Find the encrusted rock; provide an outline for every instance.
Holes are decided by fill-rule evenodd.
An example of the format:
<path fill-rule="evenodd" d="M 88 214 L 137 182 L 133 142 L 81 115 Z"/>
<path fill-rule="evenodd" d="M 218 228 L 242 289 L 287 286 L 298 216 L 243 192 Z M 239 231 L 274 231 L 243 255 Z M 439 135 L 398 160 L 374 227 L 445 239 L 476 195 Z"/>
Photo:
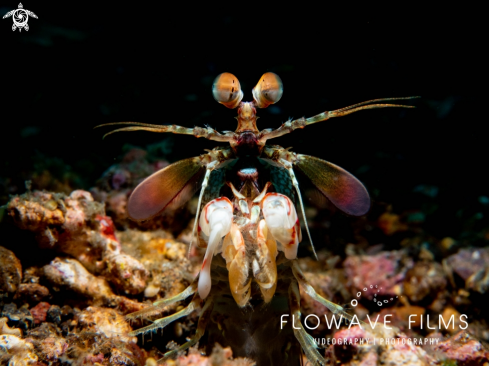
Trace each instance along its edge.
<path fill-rule="evenodd" d="M 178 356 L 176 360 L 167 362 L 162 365 L 171 366 L 207 366 L 211 365 L 228 366 L 252 366 L 256 363 L 246 358 L 237 358 L 233 359 L 233 354 L 231 348 L 228 347 L 224 348 L 216 343 L 210 356 L 205 356 L 195 348 L 190 348 L 187 356 L 182 355 Z M 149 366 L 156 365 L 156 360 L 154 363 L 152 359 L 148 359 L 147 365 Z"/>
<path fill-rule="evenodd" d="M 460 331 L 460 332 L 446 340 L 433 347 L 434 351 L 442 353 L 445 359 L 449 360 L 453 360 L 455 364 L 462 366 L 480 365 L 484 365 L 489 362 L 489 349 L 465 331 Z"/>
<path fill-rule="evenodd" d="M 18 227 L 35 232 L 39 246 L 54 249 L 59 252 L 65 253 L 73 257 L 93 274 L 106 274 L 109 281 L 126 293 L 135 294 L 142 292 L 146 286 L 146 280 L 148 273 L 142 264 L 121 252 L 120 244 L 115 235 L 115 229 L 111 218 L 105 215 L 103 204 L 94 201 L 90 193 L 82 190 L 77 190 L 68 195 L 43 192 L 29 192 L 23 195 L 12 198 L 8 205 L 8 210 Z"/>
<path fill-rule="evenodd" d="M 144 232 L 136 230 L 127 230 L 116 234 L 120 237 L 122 247 L 125 252 L 138 259 L 147 269 L 151 271 L 152 278 L 145 290 L 145 296 L 150 297 L 160 295 L 163 297 L 170 297 L 182 292 L 194 278 L 198 267 L 191 263 L 187 257 L 188 246 L 172 239 L 171 235 L 166 232 L 161 230 L 153 232 Z"/>
<path fill-rule="evenodd" d="M 50 364 L 53 362 L 59 361 L 61 357 L 65 354 L 69 347 L 68 341 L 60 335 L 58 329 L 54 324 L 45 322 L 29 331 L 27 337 L 31 340 L 40 359 L 41 360 Z"/>
<path fill-rule="evenodd" d="M 21 299 L 29 301 L 36 302 L 40 301 L 50 296 L 49 290 L 45 287 L 37 283 L 23 283 L 19 285 L 18 290 L 15 295 L 14 299 Z"/>
<path fill-rule="evenodd" d="M 447 258 L 447 261 L 455 273 L 456 273 L 464 280 L 466 280 L 476 273 L 483 270 L 488 266 L 489 262 L 489 248 L 469 248 L 465 249 L 462 249 L 457 253 Z"/>
<path fill-rule="evenodd" d="M 0 349 L 5 351 L 9 366 L 16 366 L 33 365 L 37 362 L 38 358 L 34 351 L 34 347 L 32 343 L 26 340 L 21 339 L 14 335 L 8 334 L 0 335 Z"/>
<path fill-rule="evenodd" d="M 123 350 L 116 348 L 112 348 L 111 351 L 110 361 L 110 365 L 132 366 L 136 366 L 139 364 L 134 359 L 134 355 L 123 351 Z"/>
<path fill-rule="evenodd" d="M 377 325 L 375 329 L 367 329 L 358 325 L 337 331 L 334 336 L 336 344 L 328 347 L 330 351 L 336 355 L 337 360 L 346 365 L 363 365 L 363 366 L 380 364 L 385 365 L 402 365 L 417 366 L 436 365 L 435 360 L 425 350 L 408 338 L 395 327 L 391 329 L 386 328 L 381 325 Z M 354 356 L 354 362 L 350 362 Z M 359 341 L 363 339 L 363 344 Z"/>
<path fill-rule="evenodd" d="M 22 279 L 22 269 L 20 261 L 16 257 L 13 252 L 1 246 L 0 247 L 0 291 L 3 291 L 12 293 L 16 291 Z"/>
<path fill-rule="evenodd" d="M 404 282 L 404 294 L 408 296 L 411 301 L 418 302 L 427 297 L 436 298 L 437 294 L 445 289 L 447 282 L 442 266 L 438 263 L 434 262 L 418 262 L 414 267 L 407 272 Z"/>
<path fill-rule="evenodd" d="M 75 316 L 76 317 L 80 325 L 89 329 L 94 332 L 102 334 L 106 337 L 109 338 L 119 339 L 125 342 L 136 343 L 137 339 L 138 338 L 127 335 L 133 330 L 123 316 L 120 313 L 113 309 L 90 306 Z"/>
<path fill-rule="evenodd" d="M 48 337 L 42 342 L 41 349 L 42 353 L 47 356 L 45 357 L 50 361 L 56 361 L 65 353 L 68 348 L 68 344 L 63 338 L 59 337 Z"/>
<path fill-rule="evenodd" d="M 16 303 L 10 303 L 5 305 L 4 304 L 2 311 L 1 316 L 6 317 L 11 321 L 16 323 L 16 326 L 19 326 L 27 330 L 31 325 L 33 321 L 32 315 L 27 308 L 27 304 L 19 308 L 18 309 Z"/>
<path fill-rule="evenodd" d="M 61 320 L 63 321 L 73 318 L 74 313 L 72 308 L 68 305 L 65 305 L 60 308 L 61 313 Z"/>
<path fill-rule="evenodd" d="M 485 293 L 489 288 L 489 247 L 484 248 L 472 248 L 462 249 L 457 253 L 447 258 L 446 263 L 448 264 L 447 268 L 452 270 L 465 281 L 465 285 L 467 289 L 476 291 L 480 293 Z"/>
<path fill-rule="evenodd" d="M 128 294 L 137 294 L 144 291 L 149 273 L 140 261 L 126 254 L 120 254 L 107 257 L 107 276 L 108 280 L 119 288 L 123 289 Z"/>
<path fill-rule="evenodd" d="M 0 319 L 0 335 L 3 334 L 14 335 L 18 337 L 20 337 L 22 336 L 22 332 L 20 329 L 16 328 L 11 328 L 7 325 L 8 319 L 9 318 L 3 317 L 1 318 Z"/>
<path fill-rule="evenodd" d="M 45 230 L 48 225 L 61 225 L 65 222 L 64 213 L 66 209 L 62 200 L 66 196 L 60 194 L 36 191 L 34 192 L 29 192 L 23 195 L 13 197 L 8 205 L 8 211 L 10 216 L 12 216 L 16 224 L 22 229 L 37 232 Z"/>
<path fill-rule="evenodd" d="M 48 310 L 47 313 L 47 320 L 56 324 L 60 324 L 61 323 L 62 315 L 61 308 L 57 305 L 51 305 Z"/>
<path fill-rule="evenodd" d="M 399 295 L 401 292 L 400 286 L 405 277 L 407 270 L 413 267 L 413 262 L 411 258 L 407 257 L 403 251 L 392 251 L 388 252 L 382 252 L 376 255 L 371 255 L 349 256 L 344 263 L 346 273 L 354 292 L 361 291 L 363 296 L 372 301 L 374 295 L 381 296 L 388 296 Z"/>
<path fill-rule="evenodd" d="M 89 273 L 81 263 L 73 259 L 67 258 L 55 258 L 49 265 L 44 266 L 44 272 L 47 278 L 56 285 L 60 285 L 67 286 L 71 289 L 90 298 L 96 298 L 109 299 L 115 296 L 110 288 L 110 287 L 105 279 L 99 278 Z"/>

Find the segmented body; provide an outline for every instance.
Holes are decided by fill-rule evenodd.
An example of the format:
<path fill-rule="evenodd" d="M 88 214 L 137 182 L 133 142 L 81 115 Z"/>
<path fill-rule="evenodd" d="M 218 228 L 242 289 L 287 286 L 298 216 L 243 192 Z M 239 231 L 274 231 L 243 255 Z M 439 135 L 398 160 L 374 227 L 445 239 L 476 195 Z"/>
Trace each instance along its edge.
<path fill-rule="evenodd" d="M 321 192 L 339 209 L 350 215 L 364 215 L 370 207 L 370 199 L 365 187 L 352 175 L 338 166 L 321 159 L 295 153 L 276 145 L 266 145 L 268 140 L 321 121 L 346 115 L 364 109 L 411 106 L 371 103 L 381 101 L 412 98 L 394 98 L 375 100 L 305 118 L 286 122 L 278 128 L 259 131 L 256 125 L 256 108 L 264 108 L 278 101 L 282 94 L 282 82 L 274 73 L 265 73 L 253 90 L 254 102 L 241 102 L 243 94 L 237 80 L 232 74 L 224 73 L 216 78 L 213 91 L 215 100 L 229 108 L 238 108 L 238 127 L 235 132 L 228 131 L 220 133 L 210 128 L 187 128 L 175 125 L 163 126 L 129 122 L 111 123 L 133 125 L 109 132 L 142 130 L 186 134 L 229 143 L 229 148 L 216 148 L 203 155 L 177 162 L 150 176 L 135 189 L 128 202 L 128 215 L 135 220 L 143 220 L 153 217 L 168 208 L 182 205 L 201 187 L 194 229 L 200 247 L 207 248 L 199 276 L 187 289 L 175 297 L 158 301 L 146 309 L 129 315 L 128 320 L 159 314 L 168 305 L 194 296 L 188 306 L 174 314 L 154 321 L 151 325 L 134 331 L 132 335 L 142 334 L 162 328 L 177 319 L 199 310 L 200 314 L 196 334 L 177 349 L 166 353 L 164 358 L 170 357 L 198 342 L 207 330 L 210 348 L 216 341 L 225 346 L 231 346 L 235 356 L 249 357 L 261 365 L 299 365 L 302 350 L 313 365 L 325 365 L 326 361 L 317 350 L 316 344 L 300 323 L 300 299 L 299 286 L 314 300 L 347 319 L 352 318 L 342 307 L 319 296 L 306 280 L 297 263 L 297 247 L 301 239 L 301 227 L 296 205 L 305 221 L 304 210 L 294 168 L 303 172 Z M 281 322 L 282 315 L 286 315 L 295 321 Z"/>

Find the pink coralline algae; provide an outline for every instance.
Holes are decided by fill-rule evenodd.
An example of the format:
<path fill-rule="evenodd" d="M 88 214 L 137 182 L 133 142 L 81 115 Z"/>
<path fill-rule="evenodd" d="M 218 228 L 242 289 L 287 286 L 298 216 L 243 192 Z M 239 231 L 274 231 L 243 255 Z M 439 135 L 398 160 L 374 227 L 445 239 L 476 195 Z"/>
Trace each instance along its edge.
<path fill-rule="evenodd" d="M 45 321 L 46 320 L 47 312 L 50 308 L 50 304 L 46 302 L 40 302 L 34 307 L 30 309 L 30 311 L 33 317 L 34 321 L 35 324 L 39 324 Z"/>
<path fill-rule="evenodd" d="M 33 231 L 40 246 L 44 248 L 50 248 L 69 255 L 73 257 L 94 275 L 104 274 L 110 282 L 127 294 L 136 294 L 142 292 L 146 286 L 146 280 L 149 274 L 143 265 L 137 260 L 122 253 L 120 244 L 115 235 L 115 229 L 111 218 L 105 215 L 103 204 L 94 201 L 90 193 L 85 191 L 78 190 L 72 192 L 70 196 L 45 192 L 33 192 L 12 198 L 8 205 L 8 210 L 14 221 L 20 228 Z"/>
<path fill-rule="evenodd" d="M 256 364 L 252 361 L 245 358 L 237 358 L 233 359 L 233 354 L 231 348 L 228 347 L 224 348 L 217 344 L 213 348 L 211 355 L 207 356 L 202 355 L 198 350 L 191 348 L 186 356 L 180 356 L 175 360 L 170 360 L 162 363 L 158 363 L 158 365 L 165 366 L 209 366 L 213 365 L 226 366 L 252 366 Z M 156 360 L 152 359 L 148 359 L 146 365 L 149 366 L 157 365 Z"/>
<path fill-rule="evenodd" d="M 433 349 L 439 356 L 441 359 L 450 360 L 455 364 L 462 366 L 486 365 L 489 361 L 489 349 L 467 332 L 461 331 L 460 332 L 435 346 Z"/>
<path fill-rule="evenodd" d="M 391 329 L 384 327 L 382 323 L 378 323 L 374 328 L 365 325 L 361 326 L 357 325 L 337 331 L 334 335 L 334 343 L 330 339 L 326 353 L 335 357 L 338 363 L 345 365 L 360 365 L 364 366 L 381 364 L 386 365 L 408 365 L 412 366 L 443 365 L 453 365 L 468 366 L 485 365 L 489 360 L 489 348 L 465 331 L 460 331 L 456 334 L 443 340 L 441 334 L 435 333 L 427 337 L 420 337 L 413 334 L 407 336 L 395 327 Z"/>
<path fill-rule="evenodd" d="M 382 252 L 376 255 L 370 255 L 349 256 L 344 263 L 345 271 L 350 282 L 353 292 L 361 291 L 363 295 L 371 301 L 375 294 L 382 296 L 389 296 L 398 295 L 402 292 L 400 286 L 406 275 L 407 270 L 413 266 L 413 260 L 407 256 L 403 251 L 392 251 L 388 252 Z"/>
<path fill-rule="evenodd" d="M 328 347 L 327 352 L 335 355 L 337 362 L 346 365 L 351 365 L 372 366 L 380 364 L 385 365 L 403 365 L 418 366 L 435 365 L 436 361 L 421 347 L 408 338 L 396 328 L 388 329 L 383 326 L 378 324 L 374 329 L 363 327 L 357 325 L 350 328 L 340 330 L 334 334 L 335 344 Z"/>

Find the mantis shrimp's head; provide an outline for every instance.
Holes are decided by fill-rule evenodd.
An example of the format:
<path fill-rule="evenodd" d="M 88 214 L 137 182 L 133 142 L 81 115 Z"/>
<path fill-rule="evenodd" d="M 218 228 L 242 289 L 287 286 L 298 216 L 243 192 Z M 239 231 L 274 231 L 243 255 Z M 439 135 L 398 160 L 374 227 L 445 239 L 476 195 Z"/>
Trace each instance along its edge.
<path fill-rule="evenodd" d="M 265 108 L 277 102 L 281 99 L 283 92 L 283 85 L 279 76 L 269 71 L 263 75 L 252 91 L 253 98 L 253 102 L 242 102 L 243 94 L 239 81 L 232 73 L 222 73 L 216 78 L 213 84 L 213 95 L 216 101 L 224 105 L 228 108 L 233 109 L 238 107 L 238 126 L 236 133 L 248 131 L 258 132 L 256 125 L 256 108 Z"/>

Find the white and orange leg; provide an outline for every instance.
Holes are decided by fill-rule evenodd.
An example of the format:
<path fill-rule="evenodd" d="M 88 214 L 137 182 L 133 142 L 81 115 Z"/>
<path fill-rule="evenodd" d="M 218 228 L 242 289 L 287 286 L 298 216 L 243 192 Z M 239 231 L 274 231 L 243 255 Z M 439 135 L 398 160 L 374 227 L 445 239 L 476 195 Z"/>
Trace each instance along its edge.
<path fill-rule="evenodd" d="M 307 333 L 302 325 L 301 320 L 300 302 L 301 300 L 298 283 L 295 281 L 291 281 L 289 288 L 289 305 L 291 316 L 294 320 L 294 324 L 293 331 L 296 338 L 299 342 L 306 356 L 311 364 L 317 366 L 324 366 L 328 364 L 327 362 L 317 350 L 318 346 L 313 337 Z"/>
<path fill-rule="evenodd" d="M 317 293 L 312 286 L 308 282 L 301 269 L 297 261 L 293 261 L 291 266 L 293 274 L 301 288 L 315 301 L 323 305 L 330 310 L 333 314 L 342 316 L 344 318 L 350 321 L 353 321 L 353 316 L 346 311 L 345 308 L 326 299 Z M 357 319 L 354 321 L 358 322 L 364 326 L 367 324 Z"/>

